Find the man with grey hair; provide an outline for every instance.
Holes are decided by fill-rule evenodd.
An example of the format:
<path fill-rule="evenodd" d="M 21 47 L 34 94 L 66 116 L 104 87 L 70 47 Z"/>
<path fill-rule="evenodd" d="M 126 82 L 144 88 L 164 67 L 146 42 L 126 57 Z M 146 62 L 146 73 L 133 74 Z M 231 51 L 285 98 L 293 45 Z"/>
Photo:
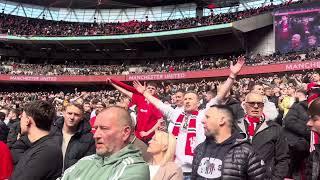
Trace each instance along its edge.
<path fill-rule="evenodd" d="M 141 180 L 149 180 L 149 170 L 147 165 L 143 159 L 142 159 L 140 151 L 134 148 L 130 141 L 130 137 L 134 129 L 132 125 L 132 121 L 127 110 L 118 106 L 111 106 L 101 111 L 97 116 L 94 126 L 96 130 L 94 136 L 96 147 L 96 154 L 82 158 L 73 166 L 66 170 L 61 180 L 82 179 L 94 179 L 99 180 L 106 179 Z"/>
<path fill-rule="evenodd" d="M 288 146 L 287 142 L 283 134 L 281 126 L 264 115 L 263 110 L 265 105 L 264 98 L 261 94 L 253 93 L 249 93 L 246 97 L 244 104 L 245 116 L 237 121 L 236 127 L 240 132 L 245 133 L 252 143 L 254 149 L 262 158 L 265 162 L 267 171 L 266 173 L 267 179 L 283 179 L 287 176 L 289 168 L 289 164 L 290 160 Z"/>

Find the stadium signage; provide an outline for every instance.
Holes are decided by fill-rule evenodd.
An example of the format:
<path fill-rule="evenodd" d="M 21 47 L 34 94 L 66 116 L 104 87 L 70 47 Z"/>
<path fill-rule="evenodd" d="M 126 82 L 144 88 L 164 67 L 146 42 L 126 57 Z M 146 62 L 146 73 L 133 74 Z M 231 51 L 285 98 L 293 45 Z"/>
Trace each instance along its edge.
<path fill-rule="evenodd" d="M 52 81 L 54 82 L 58 80 L 58 78 L 57 77 L 41 76 L 10 76 L 9 79 L 15 81 Z"/>
<path fill-rule="evenodd" d="M 186 73 L 162 73 L 164 74 L 159 74 L 143 75 L 128 75 L 126 79 L 126 80 L 130 81 L 137 80 L 156 80 L 173 79 L 179 79 L 186 78 Z"/>
<path fill-rule="evenodd" d="M 316 61 L 314 62 L 305 62 L 293 64 L 290 64 L 286 65 L 286 70 L 290 71 L 293 70 L 298 70 L 311 69 L 315 69 L 320 68 L 320 61 Z"/>
<path fill-rule="evenodd" d="M 226 69 L 208 70 L 203 71 L 181 72 L 160 73 L 154 74 L 135 74 L 125 75 L 103 76 L 63 76 L 65 75 L 57 76 L 30 76 L 22 75 L 24 76 L 14 75 L 0 75 L 0 82 L 6 82 L 23 83 L 27 82 L 34 83 L 83 83 L 87 84 L 90 83 L 105 83 L 107 78 L 111 78 L 116 79 L 120 81 L 131 81 L 138 80 L 142 81 L 151 80 L 157 81 L 158 80 L 190 79 L 195 78 L 204 78 L 221 77 L 228 76 L 229 72 L 229 68 L 224 68 Z M 296 62 L 279 64 L 275 64 L 255 66 L 245 66 L 242 70 L 240 74 L 241 75 L 257 74 L 274 73 L 290 71 L 307 70 L 320 68 L 320 60 L 314 60 L 312 61 Z"/>

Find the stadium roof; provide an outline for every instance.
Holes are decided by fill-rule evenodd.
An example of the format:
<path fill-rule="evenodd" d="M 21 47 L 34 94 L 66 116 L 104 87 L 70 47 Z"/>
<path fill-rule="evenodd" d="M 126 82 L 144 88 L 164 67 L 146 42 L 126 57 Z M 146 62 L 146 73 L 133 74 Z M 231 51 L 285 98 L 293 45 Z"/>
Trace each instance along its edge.
<path fill-rule="evenodd" d="M 99 8 L 103 9 L 116 8 L 127 8 L 148 7 L 167 5 L 170 5 L 188 3 L 201 3 L 204 1 L 202 0 L 10 0 L 10 1 L 22 3 L 31 4 L 49 7 L 71 8 L 78 9 L 85 9 L 89 8 L 92 9 Z"/>

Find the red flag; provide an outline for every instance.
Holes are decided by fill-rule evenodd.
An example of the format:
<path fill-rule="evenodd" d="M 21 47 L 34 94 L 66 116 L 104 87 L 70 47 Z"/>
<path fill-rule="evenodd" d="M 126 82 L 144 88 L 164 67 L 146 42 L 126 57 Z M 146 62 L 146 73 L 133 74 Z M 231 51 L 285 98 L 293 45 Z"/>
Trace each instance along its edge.
<path fill-rule="evenodd" d="M 111 79 L 111 82 L 129 91 L 136 94 L 140 94 L 141 96 L 141 93 L 140 93 L 133 87 L 121 82 L 114 79 Z"/>

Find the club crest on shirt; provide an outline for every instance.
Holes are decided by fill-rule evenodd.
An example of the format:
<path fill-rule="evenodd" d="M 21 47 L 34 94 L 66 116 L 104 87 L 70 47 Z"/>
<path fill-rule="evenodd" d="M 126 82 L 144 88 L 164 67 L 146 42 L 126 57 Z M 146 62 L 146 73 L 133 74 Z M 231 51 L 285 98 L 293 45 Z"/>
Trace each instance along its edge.
<path fill-rule="evenodd" d="M 202 177 L 211 179 L 216 178 L 222 177 L 221 176 L 222 161 L 219 159 L 211 158 L 205 157 L 207 158 L 203 158 L 200 163 L 197 171 L 198 175 L 202 176 Z"/>
<path fill-rule="evenodd" d="M 196 148 L 197 144 L 196 137 L 193 137 L 189 138 L 192 154 L 193 152 L 194 154 L 194 149 Z"/>

